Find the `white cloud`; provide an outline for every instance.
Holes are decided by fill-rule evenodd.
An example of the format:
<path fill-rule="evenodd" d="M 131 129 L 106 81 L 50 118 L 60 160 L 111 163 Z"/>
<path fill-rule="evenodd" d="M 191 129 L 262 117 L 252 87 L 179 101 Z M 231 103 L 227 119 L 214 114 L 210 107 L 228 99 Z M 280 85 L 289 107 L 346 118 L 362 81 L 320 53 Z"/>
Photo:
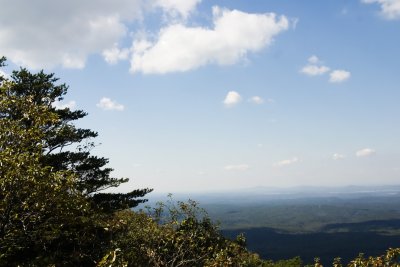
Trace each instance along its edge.
<path fill-rule="evenodd" d="M 258 96 L 254 96 L 252 97 L 248 100 L 252 103 L 257 104 L 259 105 L 264 103 L 264 99 Z"/>
<path fill-rule="evenodd" d="M 114 47 L 113 47 L 109 49 L 105 49 L 102 53 L 103 56 L 106 62 L 107 62 L 110 64 L 115 64 L 119 61 L 121 60 L 125 60 L 129 58 L 129 49 L 122 49 L 118 48 L 117 44 L 114 44 Z"/>
<path fill-rule="evenodd" d="M 306 65 L 299 71 L 302 73 L 311 76 L 315 76 L 324 74 L 330 70 L 330 68 L 326 66 L 322 65 L 322 61 L 315 55 L 313 55 L 308 58 L 308 63 L 310 63 Z"/>
<path fill-rule="evenodd" d="M 330 68 L 326 66 L 322 66 L 312 65 L 311 64 L 304 66 L 301 70 L 301 72 L 310 76 L 313 76 L 320 75 L 324 74 L 330 70 Z"/>
<path fill-rule="evenodd" d="M 240 101 L 241 103 L 242 96 L 241 98 L 240 94 L 234 91 L 230 91 L 226 96 L 223 102 L 226 107 L 231 107 L 237 105 Z"/>
<path fill-rule="evenodd" d="M 154 73 L 161 74 L 171 72 L 181 72 L 191 70 L 208 64 L 229 65 L 236 63 L 244 59 L 249 52 L 256 52 L 271 44 L 276 35 L 289 28 L 289 20 L 284 16 L 278 16 L 273 13 L 263 14 L 251 14 L 235 10 L 222 9 L 218 7 L 213 7 L 213 18 L 214 26 L 212 29 L 203 27 L 189 27 L 179 24 L 170 25 L 160 30 L 156 40 L 153 43 L 145 38 L 135 40 L 132 47 L 133 53 L 131 60 L 131 73 L 140 72 L 145 74 Z M 146 43 L 145 47 L 141 44 Z"/>
<path fill-rule="evenodd" d="M 16 0 L 11 4 L 4 0 L 0 0 L 0 26 L 0 51 L 15 63 L 34 68 L 49 68 L 59 65 L 68 68 L 84 68 L 87 57 L 92 54 L 100 53 L 104 50 L 111 47 L 127 34 L 125 23 L 141 17 L 141 0 L 117 0 L 113 1 L 101 0 L 92 0 L 80 1 L 76 0 L 62 1 L 45 0 L 39 1 L 30 1 Z"/>
<path fill-rule="evenodd" d="M 319 59 L 316 55 L 312 55 L 312 56 L 308 58 L 308 62 L 312 64 L 317 64 L 321 61 Z"/>
<path fill-rule="evenodd" d="M 377 152 L 373 149 L 369 148 L 366 148 L 362 149 L 356 152 L 356 156 L 359 157 L 366 157 L 374 155 Z"/>
<path fill-rule="evenodd" d="M 87 0 L 83 1 L 77 0 L 60 1 L 48 0 L 35 1 L 13 0 L 12 4 L 6 0 L 0 0 L 0 52 L 14 63 L 36 69 L 45 68 L 51 68 L 60 65 L 66 68 L 83 68 L 90 55 L 103 53 L 106 61 L 112 63 L 127 57 L 125 49 L 119 51 L 113 46 L 124 38 L 128 37 L 128 27 L 132 22 L 141 20 L 146 12 L 152 12 L 156 9 L 161 9 L 164 14 L 173 14 L 184 17 L 193 12 L 200 0 Z"/>
<path fill-rule="evenodd" d="M 361 2 L 368 4 L 376 3 L 380 5 L 381 10 L 381 14 L 387 19 L 393 20 L 394 19 L 400 19 L 400 0 L 361 0 Z"/>
<path fill-rule="evenodd" d="M 202 0 L 155 0 L 154 5 L 163 8 L 170 16 L 175 17 L 179 15 L 183 17 L 183 18 L 187 18 L 189 15 L 201 1 Z"/>
<path fill-rule="evenodd" d="M 283 160 L 278 162 L 274 163 L 274 166 L 278 167 L 282 167 L 290 165 L 295 163 L 299 161 L 300 160 L 296 157 L 293 157 L 295 158 Z"/>
<path fill-rule="evenodd" d="M 111 100 L 110 98 L 104 97 L 95 105 L 98 107 L 104 110 L 115 110 L 120 111 L 124 110 L 124 106 L 123 105 Z"/>
<path fill-rule="evenodd" d="M 58 101 L 53 102 L 52 106 L 57 109 L 63 109 L 67 108 L 71 110 L 75 108 L 76 106 L 76 101 L 72 101 L 74 100 L 70 101 L 66 103 L 62 103 Z"/>
<path fill-rule="evenodd" d="M 342 154 L 336 153 L 332 155 L 332 159 L 335 160 L 341 160 L 345 158 L 346 156 Z"/>
<path fill-rule="evenodd" d="M 331 72 L 330 75 L 329 81 L 332 83 L 340 83 L 345 81 L 349 79 L 351 75 L 351 73 L 347 71 L 343 70 L 335 70 Z"/>
<path fill-rule="evenodd" d="M 239 164 L 237 165 L 228 165 L 223 168 L 227 171 L 245 171 L 249 169 L 249 165 L 245 164 Z"/>
<path fill-rule="evenodd" d="M 328 66 L 322 65 L 322 62 L 317 56 L 313 55 L 312 56 L 308 58 L 308 60 L 309 64 L 305 65 L 300 71 L 302 73 L 307 75 L 312 76 L 322 75 L 330 71 L 330 68 Z M 328 75 L 330 75 L 329 82 L 334 83 L 340 83 L 345 81 L 349 79 L 351 75 L 352 74 L 348 71 L 344 70 L 334 70 Z"/>

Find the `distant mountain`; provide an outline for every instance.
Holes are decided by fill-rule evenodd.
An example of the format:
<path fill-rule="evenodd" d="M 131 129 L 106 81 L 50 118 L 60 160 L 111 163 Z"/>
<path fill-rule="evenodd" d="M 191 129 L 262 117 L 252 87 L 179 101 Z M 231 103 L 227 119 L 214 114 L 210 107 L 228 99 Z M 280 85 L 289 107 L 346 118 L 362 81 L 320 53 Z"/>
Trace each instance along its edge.
<path fill-rule="evenodd" d="M 209 203 L 247 203 L 271 200 L 296 199 L 315 198 L 331 198 L 352 199 L 366 197 L 377 196 L 381 197 L 388 196 L 400 196 L 400 185 L 359 186 L 353 185 L 352 186 L 336 187 L 321 187 L 305 186 L 280 188 L 278 187 L 256 187 L 246 188 L 239 190 L 230 190 L 222 191 L 173 193 L 173 199 L 178 200 L 183 200 L 192 199 L 204 204 Z M 151 204 L 158 201 L 163 201 L 167 199 L 167 193 L 164 193 L 156 191 L 148 195 Z"/>

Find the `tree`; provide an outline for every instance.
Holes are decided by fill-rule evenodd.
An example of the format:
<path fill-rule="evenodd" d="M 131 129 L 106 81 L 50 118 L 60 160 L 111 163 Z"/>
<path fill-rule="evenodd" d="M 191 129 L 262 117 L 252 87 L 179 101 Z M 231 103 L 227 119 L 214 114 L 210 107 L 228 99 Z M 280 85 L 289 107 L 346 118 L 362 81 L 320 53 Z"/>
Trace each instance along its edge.
<path fill-rule="evenodd" d="M 134 207 L 146 201 L 140 198 L 152 191 L 148 188 L 136 190 L 124 194 L 112 193 L 103 193 L 102 191 L 111 187 L 117 187 L 121 184 L 127 182 L 128 178 L 114 178 L 110 176 L 113 169 L 104 166 L 108 163 L 108 159 L 91 155 L 90 150 L 94 145 L 91 139 L 97 137 L 98 133 L 88 129 L 82 129 L 75 126 L 73 122 L 86 116 L 88 114 L 81 110 L 71 111 L 69 108 L 57 109 L 54 105 L 56 101 L 61 101 L 69 88 L 64 84 L 57 84 L 58 80 L 53 74 L 46 74 L 42 71 L 34 74 L 30 73 L 27 69 L 22 68 L 18 71 L 14 71 L 11 76 L 12 85 L 8 90 L 8 95 L 27 99 L 31 99 L 32 103 L 39 106 L 46 106 L 49 113 L 56 115 L 59 119 L 55 122 L 49 123 L 43 126 L 44 137 L 43 152 L 40 160 L 47 166 L 52 167 L 54 171 L 63 171 L 68 170 L 73 172 L 78 176 L 77 187 L 86 197 L 90 199 L 95 206 L 109 213 L 120 210 Z M 12 109 L 0 111 L 0 119 L 8 118 L 13 120 L 17 120 L 23 117 L 23 111 L 18 106 Z M 78 145 L 77 151 L 65 150 L 72 145 Z M 28 127 L 31 122 L 28 120 L 25 122 Z M 2 63 L 6 60 L 3 58 Z"/>
<path fill-rule="evenodd" d="M 130 208 L 145 201 L 142 197 L 151 190 L 147 189 L 135 190 L 126 194 L 108 194 L 100 191 L 124 183 L 127 179 L 109 177 L 112 169 L 104 167 L 109 160 L 90 155 L 90 149 L 93 145 L 89 139 L 96 137 L 97 133 L 87 129 L 76 128 L 72 122 L 87 115 L 82 111 L 72 111 L 68 109 L 56 109 L 53 105 L 55 101 L 61 100 L 67 91 L 67 86 L 63 84 L 56 84 L 58 79 L 54 78 L 53 74 L 46 74 L 42 71 L 34 75 L 24 68 L 13 72 L 11 78 L 0 77 L 0 265 L 43 266 L 52 264 L 74 266 L 92 266 L 112 247 L 112 234 L 107 228 L 116 211 Z M 78 149 L 74 151 L 64 150 L 73 144 L 78 144 Z M 5 58 L 0 58 L 0 66 L 4 66 Z"/>
<path fill-rule="evenodd" d="M 22 115 L 19 119 L 2 117 L 0 121 L 0 261 L 1 265 L 16 263 L 23 261 L 33 262 L 40 259 L 44 263 L 51 257 L 57 257 L 57 252 L 53 251 L 49 257 L 39 251 L 48 251 L 57 241 L 65 229 L 64 225 L 71 225 L 79 221 L 81 217 L 87 215 L 88 204 L 75 187 L 76 176 L 70 171 L 55 171 L 49 166 L 44 166 L 41 162 L 45 134 L 43 128 L 47 125 L 58 121 L 57 116 L 49 111 L 46 106 L 35 104 L 31 98 L 23 98 L 8 94 L 14 85 L 12 82 L 3 81 L 0 88 L 0 109 L 1 115 L 8 110 L 20 110 Z"/>

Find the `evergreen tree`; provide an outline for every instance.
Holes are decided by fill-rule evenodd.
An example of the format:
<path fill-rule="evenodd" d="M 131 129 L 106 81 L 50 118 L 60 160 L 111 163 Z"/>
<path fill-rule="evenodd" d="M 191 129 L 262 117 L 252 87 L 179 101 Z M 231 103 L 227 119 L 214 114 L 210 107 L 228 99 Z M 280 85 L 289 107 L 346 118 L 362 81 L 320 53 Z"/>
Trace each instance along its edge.
<path fill-rule="evenodd" d="M 140 189 L 134 190 L 128 193 L 102 193 L 102 191 L 111 187 L 116 187 L 123 183 L 127 182 L 128 178 L 116 178 L 109 176 L 113 169 L 104 166 L 108 163 L 108 159 L 91 155 L 90 150 L 94 145 L 91 139 L 97 137 L 98 133 L 88 129 L 82 129 L 75 126 L 73 122 L 86 116 L 88 114 L 81 110 L 77 110 L 73 111 L 68 108 L 58 109 L 53 105 L 57 101 L 61 101 L 69 88 L 64 84 L 57 84 L 58 80 L 53 74 L 46 74 L 42 71 L 34 74 L 23 68 L 18 71 L 14 71 L 11 76 L 12 85 L 8 90 L 9 95 L 32 100 L 34 104 L 47 106 L 50 112 L 58 116 L 59 120 L 53 123 L 49 123 L 43 126 L 44 136 L 43 154 L 41 159 L 44 164 L 51 167 L 56 171 L 70 170 L 76 174 L 78 178 L 77 187 L 84 195 L 92 201 L 92 204 L 106 212 L 111 212 L 134 207 L 145 201 L 142 197 L 152 191 L 149 189 Z M 16 108 L 9 110 L 4 110 L 0 111 L 0 119 L 7 118 L 17 120 L 23 116 L 23 110 Z M 65 150 L 72 145 L 77 145 L 77 151 Z M 26 121 L 27 127 L 29 127 L 30 121 Z M 3 58 L 2 63 L 6 60 Z"/>
<path fill-rule="evenodd" d="M 90 155 L 90 148 L 94 145 L 89 141 L 98 134 L 90 130 L 77 128 L 73 122 L 87 115 L 82 110 L 58 109 L 54 108 L 54 102 L 62 99 L 68 89 L 65 84 L 57 84 L 58 79 L 52 74 L 46 74 L 42 71 L 34 75 L 24 68 L 13 72 L 10 79 L 0 76 L 0 266 L 93 266 L 112 248 L 112 232 L 108 230 L 109 224 L 113 219 L 115 211 L 131 208 L 145 201 L 142 197 L 152 190 L 148 189 L 134 190 L 126 194 L 101 193 L 102 190 L 120 185 L 128 180 L 121 178 L 112 178 L 110 174 L 112 169 L 104 167 L 107 163 L 107 159 Z M 78 147 L 76 151 L 65 150 L 74 144 Z M 0 67 L 4 65 L 5 59 L 0 57 Z"/>

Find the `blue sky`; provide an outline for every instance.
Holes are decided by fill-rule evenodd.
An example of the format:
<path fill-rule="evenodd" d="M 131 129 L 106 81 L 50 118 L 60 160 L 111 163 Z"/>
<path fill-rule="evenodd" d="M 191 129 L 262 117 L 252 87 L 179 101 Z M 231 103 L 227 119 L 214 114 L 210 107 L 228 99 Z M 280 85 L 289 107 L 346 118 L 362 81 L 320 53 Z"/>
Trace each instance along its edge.
<path fill-rule="evenodd" d="M 93 152 L 109 158 L 116 176 L 130 177 L 131 181 L 118 189 L 124 191 L 139 187 L 150 187 L 160 192 L 227 190 L 261 186 L 328 186 L 398 184 L 400 176 L 400 74 L 400 0 L 320 0 L 298 1 L 293 0 L 225 1 L 188 0 L 140 0 L 54 1 L 0 0 L 0 54 L 8 58 L 8 67 L 2 70 L 6 74 L 21 65 L 35 71 L 41 69 L 54 73 L 70 86 L 68 96 L 57 105 L 86 110 L 90 114 L 79 122 L 79 126 L 99 131 L 98 146 Z"/>

